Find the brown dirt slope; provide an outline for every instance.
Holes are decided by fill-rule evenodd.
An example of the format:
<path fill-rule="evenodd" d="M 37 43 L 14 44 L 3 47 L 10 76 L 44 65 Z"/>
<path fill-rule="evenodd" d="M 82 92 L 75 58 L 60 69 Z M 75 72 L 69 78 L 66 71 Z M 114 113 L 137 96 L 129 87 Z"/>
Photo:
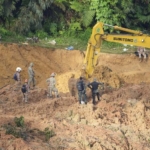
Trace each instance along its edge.
<path fill-rule="evenodd" d="M 82 64 L 83 57 L 80 53 L 80 52 L 75 50 L 70 53 L 69 51 L 65 50 L 52 50 L 44 48 L 34 47 L 29 46 L 25 45 L 18 45 L 14 44 L 8 45 L 2 45 L 1 43 L 0 48 L 0 60 L 1 58 L 0 65 L 1 70 L 0 79 L 0 85 L 1 87 L 7 84 L 10 84 L 14 82 L 12 78 L 15 71 L 16 67 L 20 66 L 23 70 L 21 76 L 22 74 L 22 80 L 23 80 L 28 77 L 27 73 L 27 69 L 31 61 L 32 62 L 33 62 L 35 66 L 34 67 L 36 75 L 37 84 L 41 87 L 45 87 L 46 86 L 45 82 L 52 72 L 55 72 L 59 75 L 69 72 L 75 72 L 75 73 L 80 69 L 80 65 Z"/>
<path fill-rule="evenodd" d="M 104 90 L 101 90 L 102 97 L 100 102 L 97 102 L 96 106 L 92 106 L 90 97 L 87 105 L 79 105 L 76 99 L 68 95 L 68 80 L 72 73 L 75 73 L 75 78 L 79 77 L 83 59 L 82 54 L 78 51 L 55 50 L 53 51 L 48 49 L 21 45 L 12 44 L 10 45 L 0 45 L 0 53 L 1 57 L 0 65 L 1 69 L 0 80 L 0 85 L 5 87 L 0 89 L 0 150 L 72 150 L 138 150 L 150 150 L 150 141 L 149 137 L 150 131 L 150 119 L 149 114 L 150 104 L 149 99 L 150 101 L 149 69 L 150 62 L 139 62 L 137 58 L 133 55 L 124 55 L 100 54 L 98 65 L 96 68 L 93 76 L 97 77 L 101 81 L 105 82 L 105 86 Z M 16 67 L 19 66 L 23 68 L 22 79 L 27 78 L 27 67 L 31 61 L 35 64 L 35 68 L 37 83 L 38 87 L 30 92 L 29 97 L 29 102 L 25 104 L 22 100 L 22 95 L 21 91 L 14 91 L 12 77 Z M 57 86 L 61 94 L 61 98 L 47 99 L 46 94 L 46 85 L 45 81 L 52 72 L 56 72 L 58 81 Z M 6 127 L 14 126 L 14 117 L 19 117 L 24 115 L 25 121 L 25 126 L 21 131 L 17 126 L 16 130 L 22 138 L 18 138 L 12 135 L 6 133 Z M 56 134 L 55 136 L 46 141 L 44 134 L 42 134 L 46 127 L 53 130 Z M 12 132 L 16 129 L 12 128 L 9 132 Z"/>
<path fill-rule="evenodd" d="M 12 90 L 12 86 L 7 86 L 0 90 L 0 116 L 1 120 L 0 125 L 0 148 L 11 150 L 35 150 L 33 149 L 42 150 L 56 150 L 60 149 L 69 150 L 103 150 L 110 149 L 110 150 L 119 149 L 148 150 L 150 147 L 149 141 L 150 127 L 150 121 L 149 112 L 150 104 L 149 100 L 150 94 L 149 95 L 150 85 L 144 84 L 133 85 L 129 84 L 117 90 L 104 92 L 99 103 L 94 107 L 92 106 L 90 98 L 87 105 L 79 105 L 77 101 L 72 97 L 66 96 L 64 95 L 60 98 L 50 100 L 46 98 L 45 90 L 39 88 L 35 90 L 31 91 L 29 101 L 27 104 L 23 103 L 21 93 L 20 91 L 17 92 Z M 15 138 L 14 136 L 6 134 L 6 125 L 13 125 L 14 117 L 19 117 L 24 116 L 27 129 L 22 131 L 26 138 Z M 48 141 L 39 133 L 47 127 L 54 130 L 56 135 Z"/>
<path fill-rule="evenodd" d="M 82 64 L 83 60 L 83 56 L 80 52 L 76 50 L 72 51 L 62 50 L 52 50 L 44 48 L 34 47 L 23 45 L 12 44 L 10 45 L 4 45 L 0 44 L 0 60 L 1 58 L 0 65 L 1 70 L 0 79 L 0 87 L 1 87 L 7 84 L 11 84 L 14 82 L 12 78 L 16 67 L 19 66 L 23 69 L 22 74 L 22 80 L 28 77 L 27 73 L 27 69 L 31 61 L 35 64 L 34 68 L 36 73 L 36 78 L 38 86 L 45 88 L 46 84 L 45 80 L 49 77 L 52 72 L 56 72 L 58 74 L 57 78 L 58 82 L 58 87 L 60 91 L 64 92 L 68 91 L 67 85 L 67 81 L 71 74 L 75 73 L 76 77 L 79 77 Z M 139 62 L 137 57 L 132 54 L 124 55 L 108 54 L 110 55 L 101 53 L 98 61 L 98 65 L 95 70 L 94 77 L 95 75 L 98 79 L 107 83 L 113 87 L 120 87 L 124 82 L 129 83 L 133 83 L 150 82 L 149 73 L 150 61 L 146 62 Z"/>
<path fill-rule="evenodd" d="M 150 61 L 144 62 L 146 61 L 140 62 L 139 59 L 133 54 L 124 55 L 108 54 L 100 54 L 98 62 L 98 65 L 95 70 L 94 75 L 95 76 L 100 80 L 105 82 L 106 83 L 107 83 L 113 87 L 117 88 L 121 86 L 122 84 L 127 83 L 133 83 L 135 84 L 143 82 L 148 83 L 150 83 L 149 72 L 150 74 Z"/>

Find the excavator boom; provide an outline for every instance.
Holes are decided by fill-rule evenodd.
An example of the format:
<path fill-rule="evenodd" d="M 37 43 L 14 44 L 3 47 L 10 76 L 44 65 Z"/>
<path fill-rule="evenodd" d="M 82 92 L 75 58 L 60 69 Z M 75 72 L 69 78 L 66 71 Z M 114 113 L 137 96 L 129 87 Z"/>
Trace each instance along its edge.
<path fill-rule="evenodd" d="M 113 42 L 130 45 L 139 46 L 147 48 L 150 48 L 150 36 L 146 34 L 144 34 L 140 31 L 133 30 L 116 26 L 108 25 L 109 24 L 104 24 L 101 22 L 99 22 L 93 27 L 91 36 L 88 42 L 87 50 L 86 51 L 86 55 L 84 59 L 83 73 L 86 78 L 87 78 L 91 77 L 94 71 L 100 51 L 100 50 L 102 43 L 103 40 Z M 121 30 L 119 31 L 127 32 L 127 34 L 108 34 L 104 33 L 103 26 L 107 26 L 112 27 L 116 30 Z"/>

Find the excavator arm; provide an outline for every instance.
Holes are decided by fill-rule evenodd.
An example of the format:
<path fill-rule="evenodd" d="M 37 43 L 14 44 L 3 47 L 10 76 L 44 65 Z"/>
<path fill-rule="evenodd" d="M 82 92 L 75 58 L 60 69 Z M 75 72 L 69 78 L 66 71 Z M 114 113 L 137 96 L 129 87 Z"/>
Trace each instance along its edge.
<path fill-rule="evenodd" d="M 150 36 L 146 34 L 144 34 L 140 31 L 133 30 L 116 26 L 112 26 L 107 24 L 103 24 L 102 22 L 99 22 L 93 27 L 91 36 L 88 42 L 88 44 L 85 57 L 84 59 L 83 72 L 84 76 L 87 78 L 91 77 L 94 71 L 100 51 L 102 43 L 103 40 L 113 42 L 130 45 L 139 46 L 147 48 L 150 48 Z M 103 26 L 107 26 L 112 27 L 116 30 L 118 30 L 126 32 L 128 34 L 105 34 L 103 28 Z"/>

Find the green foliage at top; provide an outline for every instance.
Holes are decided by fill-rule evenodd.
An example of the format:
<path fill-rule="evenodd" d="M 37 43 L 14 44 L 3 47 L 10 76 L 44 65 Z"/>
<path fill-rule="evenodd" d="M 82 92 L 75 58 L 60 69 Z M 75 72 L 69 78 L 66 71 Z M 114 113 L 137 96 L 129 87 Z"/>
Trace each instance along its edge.
<path fill-rule="evenodd" d="M 5 31 L 12 31 L 18 34 L 27 35 L 31 34 L 39 36 L 40 38 L 44 38 L 46 36 L 50 36 L 55 37 L 64 35 L 67 36 L 80 37 L 85 39 L 83 32 L 87 32 L 87 29 L 92 28 L 94 24 L 98 21 L 104 22 L 106 24 L 115 25 L 125 27 L 132 29 L 145 30 L 148 32 L 150 29 L 150 1 L 146 0 L 86 0 L 0 0 L 0 24 L 1 22 L 0 33 L 2 35 L 8 35 L 8 32 Z M 105 29 L 112 32 L 114 30 L 106 26 Z"/>
<path fill-rule="evenodd" d="M 0 0 L 0 16 L 4 15 L 3 14 L 4 8 L 3 6 L 4 0 Z"/>
<path fill-rule="evenodd" d="M 150 8 L 149 1 L 144 0 L 140 1 L 128 0 L 107 0 L 91 0 L 90 8 L 91 10 L 95 10 L 96 16 L 96 20 L 99 21 L 103 22 L 107 24 L 114 25 L 122 26 L 130 28 L 135 28 L 135 30 L 138 26 L 136 25 L 139 25 L 139 27 L 147 25 L 148 22 L 149 24 L 150 18 Z M 111 31 L 113 30 L 108 27 L 105 27 L 105 29 L 109 29 Z"/>
<path fill-rule="evenodd" d="M 82 23 L 84 27 L 86 27 L 90 26 L 90 25 L 92 22 L 95 15 L 95 11 L 91 10 L 87 10 L 83 11 L 81 18 L 82 16 Z"/>
<path fill-rule="evenodd" d="M 91 10 L 95 10 L 96 16 L 96 20 L 99 21 L 112 25 L 116 24 L 116 25 L 120 26 L 124 19 L 125 19 L 125 15 L 127 15 L 122 11 L 124 10 L 120 9 L 122 6 L 123 4 L 125 9 L 126 5 L 123 2 L 124 0 L 123 1 L 115 0 L 111 1 L 113 0 L 91 0 L 90 10 L 91 8 Z M 106 27 L 104 28 L 109 28 L 107 27 Z M 126 0 L 127 1 L 129 0 Z"/>

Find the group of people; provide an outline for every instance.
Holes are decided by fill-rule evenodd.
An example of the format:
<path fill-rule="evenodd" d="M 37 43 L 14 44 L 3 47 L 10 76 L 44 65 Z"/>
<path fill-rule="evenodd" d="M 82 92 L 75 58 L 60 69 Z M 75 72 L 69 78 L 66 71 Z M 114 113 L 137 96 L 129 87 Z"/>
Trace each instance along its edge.
<path fill-rule="evenodd" d="M 75 92 L 77 89 L 78 93 L 78 96 L 79 104 L 83 104 L 81 103 L 87 104 L 86 87 L 87 89 L 87 87 L 91 89 L 93 102 L 94 106 L 96 104 L 95 97 L 97 96 L 98 101 L 100 101 L 100 94 L 98 89 L 99 85 L 103 85 L 105 83 L 97 82 L 96 78 L 94 78 L 93 82 L 87 84 L 84 80 L 83 76 L 82 78 L 81 76 L 77 82 L 76 82 L 73 74 L 70 81 L 72 82 L 71 84 L 72 86 L 70 91 L 72 96 L 75 96 Z M 20 74 L 22 70 L 20 67 L 17 67 L 14 76 L 14 80 L 16 80 L 16 85 L 18 91 L 21 88 L 21 90 L 23 94 L 23 100 L 24 102 L 28 102 L 28 94 L 30 91 L 30 90 L 34 89 L 36 84 L 35 77 L 35 72 L 33 68 L 34 64 L 32 63 L 31 62 L 28 68 L 28 79 L 26 79 L 25 78 L 24 83 L 21 87 L 21 82 Z M 59 93 L 57 88 L 56 87 L 56 78 L 55 80 L 56 73 L 52 73 L 48 79 L 46 81 L 48 86 L 47 95 L 48 98 L 53 98 L 53 91 L 55 96 L 57 98 L 59 97 Z M 31 85 L 32 83 L 32 87 Z"/>
<path fill-rule="evenodd" d="M 35 73 L 33 67 L 33 63 L 30 63 L 29 67 L 28 68 L 28 73 L 29 79 L 25 79 L 24 82 L 25 83 L 21 86 L 21 81 L 20 74 L 22 70 L 20 67 L 17 67 L 16 69 L 16 73 L 15 71 L 14 77 L 13 77 L 16 82 L 15 85 L 16 83 L 16 88 L 15 90 L 17 91 L 21 88 L 21 90 L 23 94 L 23 100 L 24 102 L 28 102 L 28 94 L 32 88 L 33 90 L 34 88 L 36 83 L 35 80 Z M 32 84 L 33 87 L 31 87 L 31 82 Z"/>
<path fill-rule="evenodd" d="M 69 82 L 71 86 L 70 87 L 70 92 L 71 96 L 74 96 L 75 98 L 76 89 L 78 92 L 78 96 L 79 104 L 83 104 L 81 103 L 87 104 L 87 100 L 86 89 L 87 87 L 91 89 L 92 95 L 92 102 L 95 106 L 96 102 L 95 97 L 97 96 L 98 101 L 100 101 L 100 97 L 99 86 L 100 85 L 104 86 L 104 83 L 100 82 L 97 82 L 96 78 L 93 79 L 93 82 L 87 84 L 84 80 L 83 76 L 82 78 L 81 76 L 78 81 L 76 81 L 75 76 L 73 73 L 72 75 L 68 82 Z M 58 98 L 59 96 L 58 89 L 56 87 L 56 82 L 55 75 L 57 74 L 53 73 L 49 76 L 51 77 L 46 80 L 46 81 L 48 85 L 48 89 L 47 96 L 49 98 L 53 98 L 52 93 L 54 92 L 55 97 Z"/>
<path fill-rule="evenodd" d="M 36 83 L 35 76 L 35 72 L 33 68 L 34 64 L 32 63 L 31 62 L 28 68 L 28 79 L 26 79 L 25 78 L 24 83 L 21 87 L 21 82 L 20 74 L 22 70 L 20 67 L 17 67 L 16 69 L 16 73 L 15 71 L 14 77 L 13 77 L 16 82 L 16 89 L 14 90 L 18 91 L 21 88 L 21 90 L 23 94 L 23 100 L 24 102 L 28 102 L 28 94 L 30 91 L 31 90 L 35 88 Z M 57 74 L 53 73 L 49 76 L 51 77 L 46 80 L 46 81 L 48 85 L 48 89 L 47 94 L 48 92 L 47 96 L 48 98 L 52 98 L 53 96 L 52 97 L 52 92 L 56 93 L 55 94 L 55 97 L 59 98 L 57 97 L 59 97 L 58 90 L 56 87 L 56 82 L 55 75 Z M 32 83 L 32 88 L 31 86 Z"/>
<path fill-rule="evenodd" d="M 87 104 L 86 87 L 87 89 L 87 87 L 91 89 L 92 95 L 92 102 L 94 106 L 96 103 L 95 97 L 97 96 L 98 101 L 100 101 L 100 97 L 99 86 L 100 85 L 104 86 L 104 83 L 100 82 L 97 82 L 97 79 L 95 78 L 92 80 L 94 81 L 86 84 L 84 81 L 84 78 L 82 77 L 80 77 L 76 84 L 76 87 L 78 91 L 78 94 L 79 104 Z"/>

